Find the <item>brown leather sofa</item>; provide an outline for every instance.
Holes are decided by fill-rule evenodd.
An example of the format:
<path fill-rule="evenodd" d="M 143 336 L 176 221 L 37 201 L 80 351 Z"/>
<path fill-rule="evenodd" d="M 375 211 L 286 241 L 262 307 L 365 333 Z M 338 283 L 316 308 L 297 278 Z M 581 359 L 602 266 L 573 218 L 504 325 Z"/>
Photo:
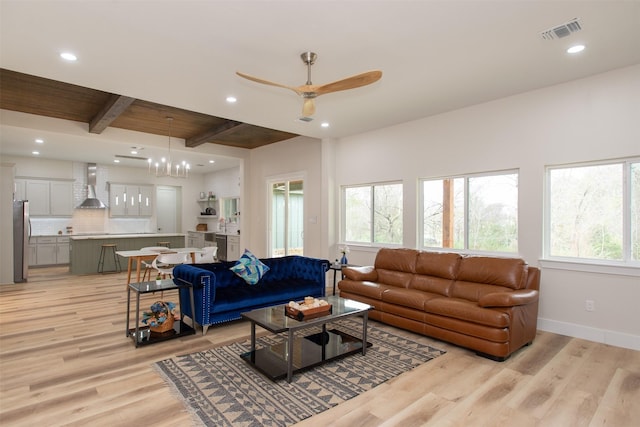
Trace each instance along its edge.
<path fill-rule="evenodd" d="M 343 278 L 338 284 L 341 296 L 369 304 L 375 308 L 369 313 L 370 318 L 395 326 L 474 350 L 480 355 L 496 360 L 503 361 L 520 348 L 531 343 L 536 335 L 540 273 L 538 268 L 529 266 L 521 259 L 464 255 L 456 253 L 427 252 L 410 249 L 381 249 L 376 256 L 374 266 L 362 267 L 344 267 Z"/>

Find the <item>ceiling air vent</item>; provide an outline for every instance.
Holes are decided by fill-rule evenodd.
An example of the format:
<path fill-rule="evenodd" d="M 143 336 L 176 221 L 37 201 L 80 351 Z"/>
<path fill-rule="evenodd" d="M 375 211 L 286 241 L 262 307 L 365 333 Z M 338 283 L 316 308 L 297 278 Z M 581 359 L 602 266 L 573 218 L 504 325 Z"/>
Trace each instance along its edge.
<path fill-rule="evenodd" d="M 310 122 L 314 120 L 312 119 L 314 118 L 310 117 L 303 116 L 298 118 L 298 121 L 305 122 Z"/>
<path fill-rule="evenodd" d="M 566 37 L 573 33 L 580 31 L 582 29 L 578 17 L 570 21 L 542 32 L 541 35 L 544 40 L 552 40 Z"/>

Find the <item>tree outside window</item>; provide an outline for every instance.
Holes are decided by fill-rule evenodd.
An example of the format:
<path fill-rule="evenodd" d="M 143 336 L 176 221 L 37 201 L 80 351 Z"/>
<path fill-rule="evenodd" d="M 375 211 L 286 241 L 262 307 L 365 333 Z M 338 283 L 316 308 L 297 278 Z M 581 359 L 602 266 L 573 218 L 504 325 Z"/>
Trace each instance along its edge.
<path fill-rule="evenodd" d="M 421 181 L 422 218 L 421 239 L 423 248 L 449 248 L 453 249 L 496 252 L 517 252 L 518 248 L 517 236 L 518 232 L 517 222 L 518 212 L 518 173 L 511 171 L 498 173 L 425 180 Z"/>
<path fill-rule="evenodd" d="M 548 191 L 547 212 L 547 253 L 550 257 L 604 260 L 621 262 L 638 261 L 640 252 L 640 237 L 639 233 L 640 217 L 639 209 L 640 187 L 640 164 L 637 160 L 617 161 L 604 163 L 551 167 L 547 170 Z"/>
<path fill-rule="evenodd" d="M 402 218 L 403 206 L 402 184 L 398 183 L 392 184 L 363 185 L 361 186 L 343 187 L 344 215 L 344 226 L 342 234 L 346 242 L 369 244 L 394 244 L 401 245 L 403 229 Z"/>

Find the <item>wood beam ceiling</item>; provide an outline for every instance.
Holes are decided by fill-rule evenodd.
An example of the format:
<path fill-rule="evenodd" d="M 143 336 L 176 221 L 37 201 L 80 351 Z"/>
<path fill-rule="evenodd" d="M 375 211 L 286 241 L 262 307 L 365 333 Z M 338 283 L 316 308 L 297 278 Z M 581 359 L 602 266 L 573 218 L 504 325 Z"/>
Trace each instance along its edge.
<path fill-rule="evenodd" d="M 111 127 L 159 135 L 168 135 L 166 117 L 170 116 L 174 119 L 172 125 L 172 136 L 184 139 L 188 147 L 196 147 L 205 143 L 210 143 L 250 149 L 292 138 L 298 135 L 168 106 L 137 99 L 123 95 L 110 93 L 0 68 L 0 108 L 8 110 L 80 122 L 87 123 L 89 132 L 98 134 Z"/>

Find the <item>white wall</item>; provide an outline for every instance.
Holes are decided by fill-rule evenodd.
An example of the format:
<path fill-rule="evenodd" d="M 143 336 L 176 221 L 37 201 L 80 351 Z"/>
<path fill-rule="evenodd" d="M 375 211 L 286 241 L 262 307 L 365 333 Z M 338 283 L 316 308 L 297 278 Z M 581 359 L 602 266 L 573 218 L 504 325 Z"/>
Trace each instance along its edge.
<path fill-rule="evenodd" d="M 305 217 L 304 246 L 304 254 L 312 257 L 323 257 L 326 252 L 326 247 L 322 247 L 322 230 L 326 229 L 321 218 L 327 218 L 322 204 L 323 194 L 326 190 L 322 185 L 322 140 L 305 137 L 296 137 L 289 140 L 251 150 L 245 169 L 244 177 L 247 183 L 244 190 L 242 213 L 242 244 L 258 256 L 262 257 L 268 255 L 268 222 L 269 216 L 267 211 L 269 194 L 266 182 L 271 178 L 284 177 L 290 174 L 302 173 L 304 177 L 304 213 Z"/>
<path fill-rule="evenodd" d="M 13 193 L 14 189 L 13 180 L 15 167 L 13 163 L 5 162 L 0 162 L 0 259 L 0 284 L 9 284 L 13 283 L 14 276 L 13 259 Z"/>
<path fill-rule="evenodd" d="M 595 160 L 640 155 L 640 65 L 579 80 L 339 140 L 335 148 L 335 199 L 339 193 L 339 185 L 398 180 L 404 181 L 404 242 L 406 247 L 416 247 L 417 225 L 417 182 L 419 178 L 519 168 L 519 248 L 520 254 L 530 265 L 539 266 L 543 243 L 543 186 L 545 165 Z M 636 276 L 604 274 L 542 268 L 540 323 L 542 329 L 632 348 L 640 349 L 640 311 L 637 307 L 640 296 L 640 279 Z M 361 264 L 373 263 L 375 251 L 358 251 L 351 248 L 350 261 Z M 593 312 L 585 312 L 585 299 L 595 300 L 596 308 Z M 338 214 L 338 208 L 328 215 Z"/>

